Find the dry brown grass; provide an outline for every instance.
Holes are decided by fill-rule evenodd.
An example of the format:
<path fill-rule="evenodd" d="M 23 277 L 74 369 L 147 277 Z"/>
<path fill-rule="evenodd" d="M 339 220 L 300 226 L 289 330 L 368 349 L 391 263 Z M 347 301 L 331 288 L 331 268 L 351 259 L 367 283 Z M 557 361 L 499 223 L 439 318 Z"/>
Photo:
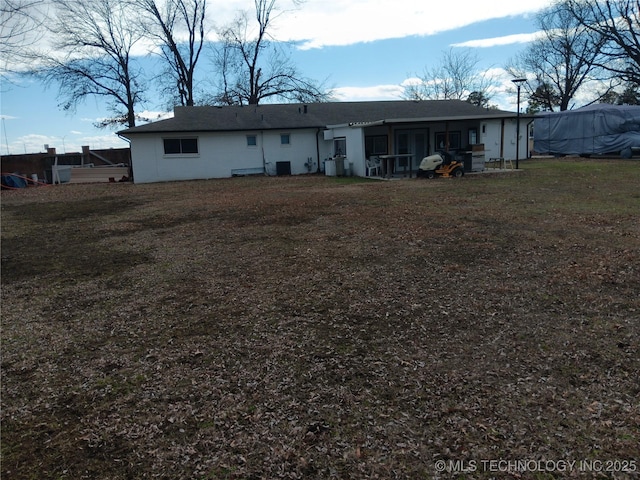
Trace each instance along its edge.
<path fill-rule="evenodd" d="M 523 161 L 524 172 L 448 179 L 363 182 L 324 177 L 248 178 L 149 185 L 71 185 L 2 193 L 2 478 L 96 479 L 413 478 L 454 477 L 451 471 L 437 472 L 436 461 L 477 463 L 469 478 L 506 477 L 483 466 L 481 460 L 619 460 L 640 469 L 640 340 L 640 164 L 636 161 L 552 161 Z M 627 478 L 637 474 L 577 471 L 522 472 L 520 478 L 600 477 Z"/>

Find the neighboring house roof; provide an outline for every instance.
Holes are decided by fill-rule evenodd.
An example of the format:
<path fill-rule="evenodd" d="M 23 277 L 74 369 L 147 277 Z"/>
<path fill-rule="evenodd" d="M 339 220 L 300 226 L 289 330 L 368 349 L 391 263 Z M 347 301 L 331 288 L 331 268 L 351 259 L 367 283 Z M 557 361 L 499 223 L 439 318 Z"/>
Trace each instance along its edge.
<path fill-rule="evenodd" d="M 482 108 L 460 100 L 434 100 L 412 101 L 398 101 L 344 102 L 300 104 L 269 104 L 242 106 L 219 106 L 175 107 L 173 118 L 167 119 L 120 131 L 120 135 L 151 133 L 207 132 L 212 131 L 242 131 L 282 129 L 321 128 L 340 125 L 367 126 L 367 124 L 402 123 L 421 121 L 435 121 L 515 117 L 517 113 L 500 110 Z"/>

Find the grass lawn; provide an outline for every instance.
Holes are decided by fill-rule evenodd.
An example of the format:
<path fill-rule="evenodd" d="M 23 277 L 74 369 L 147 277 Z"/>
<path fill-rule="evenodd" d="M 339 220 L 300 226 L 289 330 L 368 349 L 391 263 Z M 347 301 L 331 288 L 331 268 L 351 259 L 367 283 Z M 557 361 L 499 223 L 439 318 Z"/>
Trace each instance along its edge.
<path fill-rule="evenodd" d="M 1 476 L 8 479 L 60 479 L 487 478 L 637 478 L 640 461 L 640 161 L 565 159 L 520 161 L 522 172 L 466 176 L 462 179 L 351 181 L 322 176 L 254 177 L 144 185 L 118 184 L 68 185 L 2 192 L 2 295 Z M 523 461 L 518 468 L 498 460 Z"/>

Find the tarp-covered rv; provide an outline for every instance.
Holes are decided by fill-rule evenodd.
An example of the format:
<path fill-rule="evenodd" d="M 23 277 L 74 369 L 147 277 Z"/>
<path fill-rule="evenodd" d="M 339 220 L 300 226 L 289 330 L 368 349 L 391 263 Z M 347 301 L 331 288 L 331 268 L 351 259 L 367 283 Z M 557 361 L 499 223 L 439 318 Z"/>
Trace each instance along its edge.
<path fill-rule="evenodd" d="M 597 104 L 573 110 L 558 112 L 545 112 L 536 115 L 534 127 L 534 150 L 541 154 L 566 155 L 619 154 L 629 159 L 635 149 L 640 149 L 640 106 L 622 106 L 603 104 Z"/>

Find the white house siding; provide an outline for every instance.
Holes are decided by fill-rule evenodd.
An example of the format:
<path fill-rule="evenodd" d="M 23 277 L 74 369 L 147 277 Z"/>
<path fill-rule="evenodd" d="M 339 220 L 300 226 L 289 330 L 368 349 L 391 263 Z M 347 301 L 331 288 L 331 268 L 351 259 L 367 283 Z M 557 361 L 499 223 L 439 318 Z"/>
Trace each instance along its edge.
<path fill-rule="evenodd" d="M 507 119 L 503 121 L 500 120 L 486 121 L 480 123 L 485 126 L 485 131 L 479 133 L 480 143 L 484 143 L 485 147 L 485 159 L 501 157 L 513 160 L 516 158 L 516 137 L 517 119 Z M 518 157 L 525 160 L 528 156 L 528 125 L 529 119 L 521 119 L 520 132 L 519 153 Z"/>
<path fill-rule="evenodd" d="M 160 181 L 158 175 L 156 157 L 161 157 L 162 144 L 155 135 L 132 135 L 130 138 L 130 143 L 132 162 L 132 167 L 134 182 L 139 183 L 146 183 Z"/>
<path fill-rule="evenodd" d="M 310 157 L 314 165 L 312 172 L 317 170 L 317 158 L 316 129 L 302 130 L 260 131 L 217 133 L 146 135 L 131 135 L 131 147 L 134 181 L 139 183 L 232 177 L 233 173 L 245 169 L 261 169 L 266 164 L 268 174 L 276 174 L 276 162 L 285 161 L 291 162 L 291 174 L 307 173 L 308 169 L 305 165 Z M 163 140 L 167 138 L 194 138 L 198 139 L 198 154 L 181 154 L 165 155 Z M 256 135 L 257 145 L 247 146 L 247 135 Z M 290 144 L 281 145 L 281 134 L 289 134 Z"/>
<path fill-rule="evenodd" d="M 346 142 L 346 151 L 345 170 L 353 163 L 353 171 L 351 174 L 355 176 L 366 176 L 364 133 L 363 128 L 344 126 L 332 127 L 334 140 L 338 138 L 345 138 Z M 333 143 L 331 143 L 330 157 L 334 155 L 333 149 Z"/>
<path fill-rule="evenodd" d="M 512 160 L 516 158 L 516 147 L 517 125 L 517 119 L 509 119 L 505 121 L 505 130 L 504 157 Z M 528 158 L 529 143 L 528 134 L 528 124 L 530 120 L 521 118 L 520 122 L 519 149 L 518 159 L 524 159 Z"/>
<path fill-rule="evenodd" d="M 447 122 L 390 123 L 378 126 L 356 125 L 335 125 L 326 128 L 286 129 L 281 130 L 184 133 L 179 134 L 145 133 L 129 133 L 134 179 L 136 183 L 231 177 L 235 173 L 254 173 L 266 168 L 268 174 L 275 175 L 277 162 L 290 162 L 292 175 L 318 172 L 318 159 L 322 171 L 324 159 L 334 156 L 334 140 L 343 137 L 346 143 L 346 168 L 353 166 L 352 175 L 366 177 L 365 135 L 392 135 L 393 153 L 397 153 L 396 132 L 414 129 L 428 131 L 429 154 L 436 150 L 436 134 L 447 130 Z M 515 159 L 515 140 L 516 120 L 510 118 L 504 120 L 499 119 L 448 121 L 448 131 L 460 131 L 462 148 L 469 144 L 469 128 L 477 128 L 477 142 L 485 144 L 485 158 L 500 157 Z M 198 154 L 165 155 L 163 140 L 169 138 L 194 138 L 198 138 Z M 520 159 L 527 158 L 527 120 L 523 119 L 521 126 Z M 256 145 L 250 147 L 247 143 L 247 135 L 255 135 Z M 291 142 L 287 145 L 281 144 L 281 134 L 288 134 Z M 417 157 L 413 164 L 414 170 L 421 159 Z M 311 169 L 306 165 L 311 157 Z"/>
<path fill-rule="evenodd" d="M 277 162 L 290 162 L 292 175 L 296 175 L 308 173 L 316 173 L 318 166 L 318 146 L 316 139 L 318 134 L 319 142 L 323 142 L 322 137 L 322 132 L 315 129 L 299 130 L 288 130 L 284 130 L 263 132 L 258 132 L 258 147 L 263 146 L 267 171 L 267 173 L 275 175 Z M 284 134 L 289 134 L 290 145 L 281 145 L 281 136 Z M 310 159 L 313 164 L 311 170 L 305 165 Z"/>

